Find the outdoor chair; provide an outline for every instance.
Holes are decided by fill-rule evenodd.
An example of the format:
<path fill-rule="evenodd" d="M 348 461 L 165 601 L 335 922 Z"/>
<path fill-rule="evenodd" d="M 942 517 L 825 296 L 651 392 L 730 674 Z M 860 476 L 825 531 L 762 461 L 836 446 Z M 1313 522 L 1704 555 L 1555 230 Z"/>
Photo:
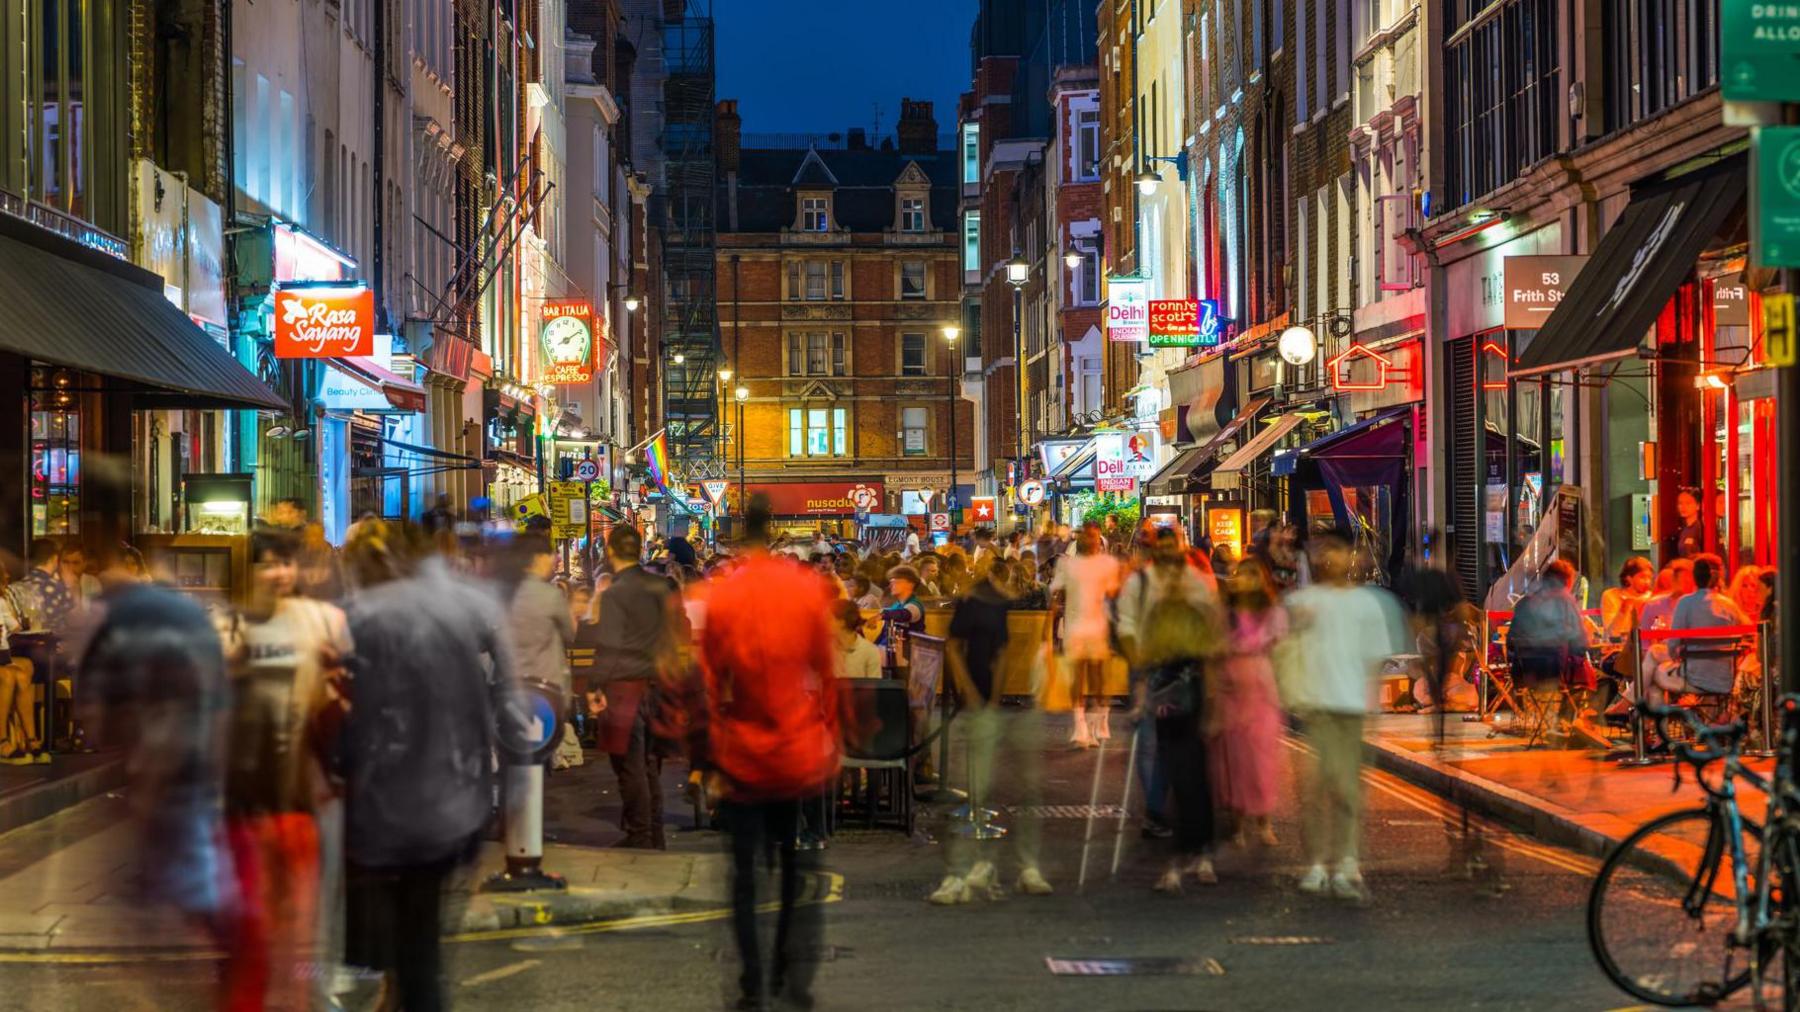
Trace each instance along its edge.
<path fill-rule="evenodd" d="M 914 735 L 913 714 L 906 682 L 898 679 L 846 679 L 840 682 L 847 712 L 869 729 L 866 739 L 847 741 L 843 766 L 848 782 L 847 802 L 853 811 L 860 806 L 869 828 L 875 828 L 881 815 L 891 818 L 910 836 L 915 825 L 909 754 Z M 881 803 L 883 796 L 888 799 L 885 812 Z"/>

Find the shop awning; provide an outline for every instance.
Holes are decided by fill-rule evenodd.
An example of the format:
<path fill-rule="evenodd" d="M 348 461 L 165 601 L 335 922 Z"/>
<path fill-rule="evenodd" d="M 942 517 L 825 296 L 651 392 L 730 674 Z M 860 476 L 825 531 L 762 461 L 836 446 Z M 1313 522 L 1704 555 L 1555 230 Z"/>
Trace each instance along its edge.
<path fill-rule="evenodd" d="M 120 380 L 149 407 L 256 408 L 284 411 L 288 405 L 165 297 L 160 276 L 0 212 L 0 349 L 51 365 L 64 366 Z"/>
<path fill-rule="evenodd" d="M 1693 272 L 1698 257 L 1743 202 L 1746 192 L 1745 158 L 1736 155 L 1713 166 L 1637 192 L 1612 228 L 1605 234 L 1587 264 L 1509 372 L 1514 377 L 1536 375 L 1632 356 L 1677 287 Z"/>
<path fill-rule="evenodd" d="M 1174 495 L 1188 492 L 1189 483 L 1196 478 L 1214 461 L 1224 445 L 1267 405 L 1269 398 L 1260 398 L 1253 401 L 1202 445 L 1183 452 L 1153 476 L 1145 485 L 1145 495 Z"/>
<path fill-rule="evenodd" d="M 1278 416 L 1268 427 L 1248 440 L 1236 451 L 1217 466 L 1213 472 L 1213 486 L 1217 491 L 1239 487 L 1241 472 L 1250 466 L 1254 461 L 1268 452 L 1283 438 L 1304 421 L 1304 417 L 1299 413 Z"/>
<path fill-rule="evenodd" d="M 1072 483 L 1085 482 L 1091 485 L 1093 481 L 1093 467 L 1097 452 L 1096 440 L 1089 439 L 1081 449 L 1067 458 L 1053 470 L 1049 476 L 1050 480 L 1067 480 Z"/>
<path fill-rule="evenodd" d="M 373 358 L 365 357 L 331 359 L 329 364 L 344 374 L 361 383 L 380 395 L 390 409 L 405 412 L 421 412 L 426 410 L 427 399 L 425 390 L 421 385 L 404 378 L 377 363 Z"/>
<path fill-rule="evenodd" d="M 1412 406 L 1397 406 L 1379 412 L 1335 432 L 1329 433 L 1299 447 L 1277 451 L 1271 463 L 1271 473 L 1276 476 L 1288 476 L 1295 472 L 1301 459 L 1305 457 L 1341 456 L 1348 457 L 1366 456 L 1372 453 L 1384 456 L 1390 455 L 1390 451 L 1372 449 L 1377 446 L 1385 448 L 1387 443 L 1364 443 L 1359 437 L 1370 430 L 1409 415 Z"/>

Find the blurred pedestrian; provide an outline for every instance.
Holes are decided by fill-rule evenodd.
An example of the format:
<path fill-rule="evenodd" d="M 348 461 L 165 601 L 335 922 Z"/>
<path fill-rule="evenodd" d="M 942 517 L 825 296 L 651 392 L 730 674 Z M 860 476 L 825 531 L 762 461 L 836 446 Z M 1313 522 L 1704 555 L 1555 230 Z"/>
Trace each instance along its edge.
<path fill-rule="evenodd" d="M 1360 777 L 1363 726 L 1372 688 L 1383 660 L 1399 651 L 1403 637 L 1399 607 L 1379 588 L 1354 586 L 1348 578 L 1354 555 L 1348 543 L 1336 534 L 1322 533 L 1311 539 L 1313 583 L 1290 594 L 1286 600 L 1293 636 L 1298 637 L 1298 669 L 1284 674 L 1293 708 L 1300 712 L 1315 759 L 1301 811 L 1306 815 L 1308 870 L 1299 882 L 1300 890 L 1363 902 L 1368 895 L 1358 859 L 1362 806 Z"/>
<path fill-rule="evenodd" d="M 310 981 L 319 1001 L 327 1001 L 338 961 L 337 903 L 342 872 L 336 750 L 348 699 L 347 671 L 352 642 L 344 614 L 333 606 L 298 596 L 298 536 L 283 528 L 270 528 L 251 536 L 252 578 L 250 598 L 227 642 L 233 690 L 225 787 L 226 828 L 242 907 L 238 926 L 246 957 L 229 963 L 228 984 L 232 1009 L 303 1007 Z M 315 961 L 310 972 L 301 972 L 309 953 Z"/>
<path fill-rule="evenodd" d="M 1516 603 L 1507 635 L 1507 655 L 1512 664 L 1513 684 L 1535 696 L 1545 713 L 1545 735 L 1558 734 L 1561 721 L 1564 689 L 1578 696 L 1574 713 L 1581 714 L 1581 702 L 1596 685 L 1595 676 L 1587 657 L 1590 632 L 1572 592 L 1577 574 L 1573 566 L 1561 558 L 1551 560 L 1543 569 L 1534 590 Z"/>
<path fill-rule="evenodd" d="M 1089 749 L 1110 738 L 1110 705 L 1104 695 L 1105 668 L 1112 657 L 1109 602 L 1119 592 L 1124 567 L 1107 551 L 1100 526 L 1090 521 L 1083 525 L 1075 554 L 1062 556 L 1050 585 L 1051 611 L 1047 629 L 1056 630 L 1060 618 L 1064 653 L 1073 667 L 1073 724 L 1070 745 Z"/>
<path fill-rule="evenodd" d="M 1130 667 L 1130 677 L 1134 699 L 1145 694 L 1144 682 L 1153 674 L 1143 652 L 1145 624 L 1153 607 L 1166 598 L 1177 597 L 1199 608 L 1216 605 L 1217 595 L 1199 573 L 1187 563 L 1179 532 L 1173 528 L 1160 528 L 1152 536 L 1150 565 L 1127 576 L 1115 602 L 1116 634 Z M 1169 799 L 1168 782 L 1161 763 L 1154 714 L 1139 705 L 1135 722 L 1138 778 L 1145 797 L 1144 837 L 1167 838 L 1173 833 L 1166 810 Z"/>
<path fill-rule="evenodd" d="M 232 1010 L 230 986 L 238 980 L 234 966 L 246 958 L 248 939 L 239 928 L 235 878 L 223 823 L 226 731 L 231 696 L 223 647 L 212 617 L 192 599 L 172 589 L 145 582 L 123 582 L 102 593 L 96 629 L 78 663 L 85 725 L 95 730 L 96 742 L 117 750 L 126 781 L 123 797 L 137 839 L 136 852 L 154 857 L 141 863 L 139 883 L 153 902 L 166 903 L 204 931 L 227 957 L 217 1007 Z"/>
<path fill-rule="evenodd" d="M 1239 562 L 1225 584 L 1227 643 L 1223 657 L 1216 665 L 1207 711 L 1211 780 L 1219 807 L 1237 819 L 1235 842 L 1242 847 L 1252 835 L 1266 848 L 1277 845 L 1272 823 L 1279 783 L 1278 749 L 1284 727 L 1270 651 L 1287 633 L 1286 613 L 1276 598 L 1271 577 L 1261 560 L 1252 556 Z"/>
<path fill-rule="evenodd" d="M 698 643 L 704 677 L 711 760 L 716 770 L 713 790 L 731 838 L 733 923 L 741 962 L 739 1008 L 765 1008 L 764 963 L 758 940 L 755 879 L 759 860 L 773 848 L 780 866 L 779 913 L 768 982 L 770 993 L 809 1007 L 811 978 L 816 968 L 820 906 L 798 906 L 803 870 L 796 842 L 801 803 L 820 797 L 837 778 L 841 757 L 837 668 L 829 595 L 816 574 L 767 553 L 768 507 L 760 495 L 749 502 L 744 525 L 750 550 L 737 568 L 715 581 L 709 591 L 707 621 Z M 823 851 L 808 850 L 808 863 Z"/>
<path fill-rule="evenodd" d="M 1191 874 L 1201 884 L 1215 884 L 1218 878 L 1212 861 L 1217 826 L 1212 777 L 1204 732 L 1212 670 L 1226 645 L 1216 596 L 1196 581 L 1181 552 L 1180 538 L 1171 529 L 1156 542 L 1157 563 L 1140 575 L 1159 591 L 1134 624 L 1130 642 L 1142 677 L 1134 689 L 1134 716 L 1153 720 L 1157 767 L 1167 782 L 1174 810 L 1173 833 L 1174 852 L 1155 888 L 1164 893 L 1181 893 L 1185 877 Z"/>
<path fill-rule="evenodd" d="M 448 1007 L 441 977 L 442 894 L 448 878 L 472 858 L 495 799 L 495 754 L 502 741 L 521 742 L 529 739 L 528 707 L 512 665 L 513 652 L 504 626 L 502 602 L 494 589 L 457 575 L 439 555 L 410 559 L 414 543 L 400 535 L 393 543 L 364 548 L 389 554 L 389 559 L 361 567 L 369 574 L 386 574 L 364 588 L 350 614 L 358 660 L 354 703 L 345 722 L 341 754 L 346 791 L 346 853 L 348 861 L 348 960 L 385 974 L 386 1006 L 413 1012 L 437 1012 Z"/>
<path fill-rule="evenodd" d="M 1420 564 L 1410 565 L 1401 569 L 1396 582 L 1396 593 L 1412 618 L 1415 643 L 1420 646 L 1433 715 L 1434 738 L 1439 748 L 1444 745 L 1447 684 L 1450 672 L 1460 656 L 1473 648 L 1461 618 L 1464 599 L 1459 585 L 1446 568 L 1447 553 L 1437 551 Z M 1424 543 L 1436 544 L 1438 539 L 1427 532 Z"/>
<path fill-rule="evenodd" d="M 575 619 L 569 599 L 551 582 L 557 559 L 550 539 L 541 534 L 529 533 L 516 536 L 506 550 L 507 559 L 503 567 L 502 590 L 509 594 L 507 611 L 509 633 L 516 652 L 515 663 L 519 677 L 554 686 L 558 699 L 569 699 L 572 687 L 567 653 L 576 635 Z"/>
<path fill-rule="evenodd" d="M 637 529 L 621 523 L 608 536 L 607 555 L 614 576 L 596 601 L 597 616 L 595 677 L 606 703 L 598 718 L 600 747 L 609 755 L 622 801 L 622 848 L 666 849 L 661 781 L 661 758 L 653 740 L 654 687 L 664 675 L 674 677 L 685 614 L 676 585 L 667 578 L 651 572 L 639 564 L 642 542 Z"/>

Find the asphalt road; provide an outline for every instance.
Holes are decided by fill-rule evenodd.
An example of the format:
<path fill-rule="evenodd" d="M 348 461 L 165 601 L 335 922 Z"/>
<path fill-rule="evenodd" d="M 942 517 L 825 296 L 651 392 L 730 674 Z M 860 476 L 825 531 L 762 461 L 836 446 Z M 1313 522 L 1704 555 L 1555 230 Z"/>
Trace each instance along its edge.
<path fill-rule="evenodd" d="M 1594 861 L 1506 833 L 1481 833 L 1479 847 L 1490 869 L 1470 877 L 1460 814 L 1434 798 L 1384 775 L 1369 773 L 1364 868 L 1373 896 L 1365 908 L 1299 894 L 1299 828 L 1291 803 L 1276 824 L 1282 842 L 1272 852 L 1224 850 L 1220 883 L 1171 898 L 1151 892 L 1163 846 L 1129 835 L 1120 877 L 1107 881 L 1099 852 L 1096 877 L 1079 896 L 1074 888 L 1084 822 L 1074 813 L 1047 821 L 1043 868 L 1059 891 L 1045 898 L 1018 896 L 942 910 L 922 902 L 942 873 L 942 849 L 928 839 L 859 830 L 842 832 L 823 857 L 841 883 L 840 898 L 827 904 L 815 995 L 821 1009 L 1186 1009 L 1190 1010 L 1458 1008 L 1611 1010 L 1633 1004 L 1602 978 L 1589 954 L 1582 917 Z M 722 916 L 679 923 L 457 942 L 449 946 L 449 985 L 455 1008 L 469 1010 L 562 1009 L 656 1010 L 723 1008 L 735 997 L 736 966 L 728 922 Z M 100 1011 L 206 1008 L 214 967 L 196 962 L 94 966 L 0 962 L 0 1009 Z M 603 765 L 559 782 L 553 805 L 565 840 L 610 832 L 595 785 L 611 780 Z M 1047 761 L 1047 804 L 1078 806 L 1087 801 L 1094 754 L 1052 752 Z M 1050 960 L 1160 959 L 1176 963 L 1179 973 L 1084 976 L 1051 973 Z M 1292 746 L 1283 751 L 1288 797 L 1293 797 L 1304 754 Z M 1103 799 L 1117 800 L 1124 750 L 1113 749 Z M 680 833 L 675 847 L 719 847 L 716 833 Z M 1013 868 L 1002 843 L 996 846 L 1009 882 Z"/>

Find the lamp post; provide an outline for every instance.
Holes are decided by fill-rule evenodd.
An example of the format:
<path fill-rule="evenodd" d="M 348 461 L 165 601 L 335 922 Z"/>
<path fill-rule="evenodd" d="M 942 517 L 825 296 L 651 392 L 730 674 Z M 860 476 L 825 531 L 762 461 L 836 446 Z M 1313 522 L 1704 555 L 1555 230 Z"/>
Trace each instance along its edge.
<path fill-rule="evenodd" d="M 1026 419 L 1025 373 L 1023 357 L 1022 322 L 1022 290 L 1030 275 L 1030 264 L 1018 253 L 1006 265 L 1007 279 L 1013 290 L 1013 327 L 1015 370 L 1016 377 L 1015 388 L 1017 414 L 1016 433 L 1015 479 L 1022 477 L 1025 461 L 1025 435 L 1024 430 Z"/>
<path fill-rule="evenodd" d="M 961 369 L 957 359 L 959 352 L 957 345 L 961 329 L 954 324 L 944 326 L 942 332 L 951 352 L 950 368 L 947 372 L 947 394 L 950 464 L 950 474 L 951 478 L 948 504 L 954 530 L 960 505 L 957 501 L 958 469 L 956 435 L 957 426 L 956 411 L 956 386 Z"/>
<path fill-rule="evenodd" d="M 739 481 L 739 497 L 740 513 L 747 516 L 747 487 L 745 481 L 745 452 L 744 407 L 750 392 L 746 386 L 739 385 L 734 392 L 737 407 L 736 418 L 735 439 L 737 446 Z"/>

